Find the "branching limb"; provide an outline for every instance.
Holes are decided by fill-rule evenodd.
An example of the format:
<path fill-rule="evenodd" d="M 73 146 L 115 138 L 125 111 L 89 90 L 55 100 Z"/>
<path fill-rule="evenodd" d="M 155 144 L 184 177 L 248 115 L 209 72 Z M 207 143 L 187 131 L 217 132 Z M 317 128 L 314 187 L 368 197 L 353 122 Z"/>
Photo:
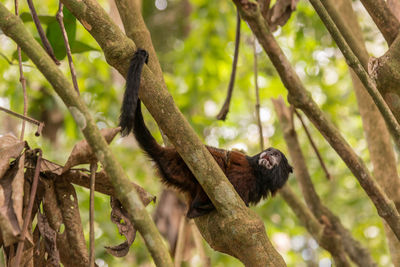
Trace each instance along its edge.
<path fill-rule="evenodd" d="M 12 15 L 0 2 L 0 27 L 4 33 L 14 40 L 34 63 L 52 85 L 55 90 L 67 106 L 91 147 L 109 175 L 118 197 L 128 211 L 131 218 L 137 228 L 142 235 L 148 248 L 152 255 L 155 262 L 167 266 L 172 266 L 172 262 L 167 250 L 150 216 L 147 212 L 136 191 L 128 181 L 128 178 L 118 162 L 112 154 L 110 149 L 98 129 L 85 104 L 78 96 L 72 86 L 66 78 L 54 64 L 50 58 L 32 36 L 25 28 L 21 20 Z"/>
<path fill-rule="evenodd" d="M 287 145 L 294 169 L 295 176 L 298 181 L 307 205 L 318 221 L 322 223 L 333 232 L 339 236 L 342 245 L 353 262 L 360 266 L 368 266 L 373 267 L 377 266 L 373 260 L 368 250 L 361 245 L 358 241 L 353 238 L 348 230 L 343 225 L 338 217 L 334 214 L 323 204 L 318 195 L 313 184 L 307 167 L 305 158 L 302 152 L 300 145 L 293 123 L 293 117 L 291 112 L 282 99 L 273 100 L 273 101 L 282 129 L 285 141 L 286 141 Z"/>
<path fill-rule="evenodd" d="M 357 179 L 376 207 L 379 215 L 386 220 L 399 239 L 400 239 L 400 215 L 395 208 L 393 203 L 386 195 L 376 182 L 371 176 L 363 161 L 357 155 L 343 137 L 335 126 L 326 117 L 305 89 L 301 81 L 275 39 L 269 30 L 267 24 L 261 14 L 257 3 L 252 1 L 244 1 L 234 0 L 240 11 L 243 19 L 247 21 L 250 27 L 267 54 L 280 75 L 282 81 L 289 93 L 288 99 L 296 108 L 300 108 L 314 124 L 347 165 Z"/>
<path fill-rule="evenodd" d="M 400 23 L 388 7 L 387 4 L 384 0 L 360 0 L 376 24 L 383 35 L 388 44 L 391 45 L 395 39 L 399 32 L 400 27 Z"/>
<path fill-rule="evenodd" d="M 378 90 L 377 90 L 375 82 L 370 78 L 367 72 L 363 67 L 359 59 L 355 55 L 351 49 L 336 25 L 324 7 L 319 0 L 309 0 L 325 25 L 338 46 L 342 52 L 348 64 L 354 71 L 357 75 L 360 80 L 368 91 L 383 116 L 396 144 L 400 147 L 400 126 L 394 115 Z"/>
<path fill-rule="evenodd" d="M 160 78 L 156 78 L 146 65 L 142 73 L 141 88 L 139 96 L 162 130 L 166 134 L 195 176 L 213 203 L 218 212 L 214 212 L 200 218 L 196 222 L 203 235 L 214 248 L 236 257 L 246 264 L 257 266 L 268 262 L 272 266 L 284 266 L 284 261 L 272 246 L 266 235 L 264 225 L 256 215 L 245 207 L 245 205 L 205 147 L 176 106 L 171 96 L 159 82 Z M 132 55 L 136 47 L 116 26 L 96 1 L 90 0 L 77 1 L 73 0 L 62 0 L 66 6 L 97 41 L 102 48 L 108 62 L 125 76 Z M 249 247 L 255 248 L 249 251 L 244 248 Z M 242 250 L 237 250 L 238 245 Z"/>
<path fill-rule="evenodd" d="M 340 236 L 326 225 L 321 225 L 318 221 L 310 211 L 293 192 L 287 184 L 280 190 L 280 194 L 308 231 L 318 243 L 322 247 L 331 253 L 331 254 L 334 259 L 336 266 L 351 266 L 346 254 L 344 247 L 341 242 Z"/>

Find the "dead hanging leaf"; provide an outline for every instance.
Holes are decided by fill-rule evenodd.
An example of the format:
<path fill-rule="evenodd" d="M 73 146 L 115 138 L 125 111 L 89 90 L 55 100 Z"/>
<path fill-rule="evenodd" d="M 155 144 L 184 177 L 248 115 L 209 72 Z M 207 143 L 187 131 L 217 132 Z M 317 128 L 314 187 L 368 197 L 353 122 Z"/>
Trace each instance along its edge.
<path fill-rule="evenodd" d="M 17 158 L 21 153 L 25 145 L 25 141 L 19 141 L 16 137 L 11 134 L 7 134 L 5 135 L 0 137 L 0 179 L 1 179 L 9 167 L 10 161 L 13 158 Z"/>
<path fill-rule="evenodd" d="M 111 215 L 111 221 L 117 225 L 120 234 L 124 236 L 127 240 L 123 243 L 116 246 L 107 246 L 105 247 L 108 253 L 112 254 L 114 256 L 118 257 L 122 257 L 126 255 L 129 251 L 130 247 L 134 241 L 136 236 L 136 230 L 128 217 L 128 214 L 119 201 L 116 198 L 112 197 L 110 199 L 110 204 L 112 208 Z"/>
<path fill-rule="evenodd" d="M 85 164 L 89 163 L 93 161 L 97 161 L 96 156 L 95 156 L 86 140 L 82 140 L 75 145 L 62 171 L 62 173 L 64 173 L 71 168 L 77 165 L 81 164 Z M 109 144 L 120 131 L 120 127 L 116 127 L 118 128 L 109 128 L 103 129 L 100 131 L 102 135 Z"/>
<path fill-rule="evenodd" d="M 53 229 L 50 226 L 46 216 L 38 211 L 37 222 L 39 230 L 44 242 L 45 246 L 45 250 L 47 253 L 46 266 L 60 266 L 60 257 L 56 242 L 57 240 L 57 232 Z"/>
<path fill-rule="evenodd" d="M 292 13 L 296 8 L 297 2 L 300 0 L 277 0 L 273 7 L 272 7 L 268 13 L 268 18 L 267 18 L 269 26 L 271 31 L 275 31 L 276 30 L 278 26 L 282 26 L 286 24 L 286 23 L 289 19 Z"/>
<path fill-rule="evenodd" d="M 22 175 L 22 181 L 23 179 L 23 167 L 21 173 L 19 163 L 21 159 L 13 162 L 2 178 L 0 180 L 0 229 L 2 236 L 4 244 L 7 247 L 19 241 L 18 237 L 20 233 L 22 225 L 22 219 L 23 191 L 23 186 L 15 192 L 13 190 L 13 182 L 16 180 L 20 180 Z M 20 203 L 13 203 L 14 197 L 16 200 L 20 200 Z M 13 208 L 16 207 L 17 209 Z"/>
<path fill-rule="evenodd" d="M 57 199 L 57 205 L 61 212 L 63 222 L 65 229 L 61 235 L 65 235 L 67 237 L 69 258 L 63 260 L 62 254 L 61 256 L 62 263 L 66 266 L 73 266 L 77 267 L 82 266 L 88 266 L 89 262 L 89 258 L 83 231 L 79 209 L 79 206 L 76 192 L 72 184 L 70 183 L 61 176 L 61 177 L 54 182 L 55 195 Z"/>
<path fill-rule="evenodd" d="M 25 156 L 26 155 L 22 154 L 18 161 L 18 169 L 16 174 L 13 180 L 11 185 L 12 193 L 12 205 L 19 224 L 22 229 L 23 221 L 23 216 L 22 218 L 23 211 L 24 189 L 24 162 Z"/>

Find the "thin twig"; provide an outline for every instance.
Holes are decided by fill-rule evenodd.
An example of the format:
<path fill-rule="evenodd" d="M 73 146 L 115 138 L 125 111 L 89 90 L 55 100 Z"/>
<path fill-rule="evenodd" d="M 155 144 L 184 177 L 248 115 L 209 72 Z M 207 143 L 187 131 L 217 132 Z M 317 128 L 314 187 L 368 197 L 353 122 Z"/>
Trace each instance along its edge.
<path fill-rule="evenodd" d="M 22 64 L 22 59 L 21 50 L 20 46 L 17 46 L 18 60 L 20 76 L 20 81 L 22 86 L 23 92 L 24 105 L 23 108 L 23 115 L 26 116 L 27 116 L 27 108 L 28 102 L 26 90 L 26 80 L 24 76 Z M 24 138 L 25 128 L 25 120 L 23 120 L 21 128 L 21 133 L 20 138 L 21 142 Z M 15 7 L 15 15 L 18 16 L 19 16 L 19 11 L 18 0 L 16 0 L 14 1 Z"/>
<path fill-rule="evenodd" d="M 13 63 L 13 61 L 8 58 L 4 53 L 0 52 L 0 56 L 4 58 L 7 62 L 9 65 L 15 65 L 17 64 Z M 25 64 L 21 64 L 25 67 L 35 68 L 33 65 Z"/>
<path fill-rule="evenodd" d="M 1 52 L 0 51 L 0 56 L 4 58 L 10 65 L 16 65 L 9 59 L 8 58 L 5 54 L 4 54 Z"/>
<path fill-rule="evenodd" d="M 211 265 L 210 259 L 207 255 L 204 248 L 202 240 L 203 240 L 201 234 L 198 229 L 196 225 L 193 220 L 190 220 L 189 223 L 190 228 L 191 226 L 192 234 L 195 244 L 196 248 L 202 262 L 201 261 L 201 266 L 208 267 L 212 266 Z"/>
<path fill-rule="evenodd" d="M 174 259 L 175 261 L 174 265 L 175 267 L 179 267 L 181 266 L 184 248 L 185 238 L 186 218 L 182 214 L 181 219 L 179 224 L 178 237 L 178 238 L 176 246 Z"/>
<path fill-rule="evenodd" d="M 56 17 L 57 20 L 60 25 L 61 30 L 63 37 L 69 64 L 73 85 L 78 95 L 80 95 L 80 93 L 77 81 L 76 74 L 72 57 L 72 55 L 67 34 L 64 24 L 63 19 L 63 5 L 60 0 L 59 3 L 59 8 Z"/>
<path fill-rule="evenodd" d="M 230 80 L 228 88 L 227 96 L 223 105 L 219 113 L 216 117 L 219 120 L 225 120 L 228 112 L 229 112 L 229 109 L 233 91 L 236 73 L 238 58 L 240 39 L 240 27 L 241 21 L 239 12 L 237 9 L 237 21 L 236 28 L 235 45 L 234 56 L 232 66 L 232 70 L 230 78 Z"/>
<path fill-rule="evenodd" d="M 305 123 L 304 122 L 302 117 L 295 108 L 293 108 L 294 112 L 300 121 L 308 138 L 311 145 L 318 158 L 319 162 L 325 173 L 327 179 L 330 180 L 331 178 L 331 176 L 325 164 L 323 159 L 320 154 L 318 149 Z"/>
<path fill-rule="evenodd" d="M 41 132 L 44 126 L 44 123 L 36 120 L 27 116 L 25 116 L 10 110 L 0 106 L 0 110 L 5 112 L 16 117 L 25 121 L 27 121 L 38 126 L 38 128 L 35 134 L 35 136 L 40 136 L 41 134 Z"/>
<path fill-rule="evenodd" d="M 37 161 L 32 184 L 29 201 L 27 209 L 25 213 L 24 220 L 20 237 L 20 241 L 18 242 L 18 246 L 15 259 L 15 266 L 20 266 L 20 262 L 22 254 L 24 248 L 25 238 L 29 223 L 30 224 L 32 211 L 35 199 L 39 177 L 41 162 L 42 157 L 42 153 L 41 149 L 36 149 L 35 152 L 39 154 L 37 158 Z"/>
<path fill-rule="evenodd" d="M 257 120 L 257 122 L 259 130 L 260 146 L 260 150 L 263 151 L 264 149 L 264 141 L 262 125 L 260 115 L 260 99 L 259 95 L 258 76 L 258 64 L 256 46 L 256 39 L 254 35 L 253 37 L 253 53 L 254 61 L 253 70 L 255 79 L 254 81 L 255 85 L 256 103 L 255 108 Z"/>
<path fill-rule="evenodd" d="M 38 31 L 40 38 L 45 49 L 47 53 L 52 59 L 55 63 L 56 65 L 60 65 L 60 63 L 57 58 L 56 58 L 53 50 L 51 45 L 46 36 L 42 27 L 39 19 L 34 6 L 32 0 L 27 0 L 28 4 L 31 14 L 33 20 Z"/>
<path fill-rule="evenodd" d="M 95 265 L 95 256 L 94 227 L 94 201 L 95 183 L 95 179 L 97 167 L 97 162 L 94 162 L 90 164 L 90 170 L 91 174 L 90 179 L 90 211 L 89 215 L 90 225 L 90 242 L 89 261 L 89 265 L 90 267 L 94 267 Z"/>

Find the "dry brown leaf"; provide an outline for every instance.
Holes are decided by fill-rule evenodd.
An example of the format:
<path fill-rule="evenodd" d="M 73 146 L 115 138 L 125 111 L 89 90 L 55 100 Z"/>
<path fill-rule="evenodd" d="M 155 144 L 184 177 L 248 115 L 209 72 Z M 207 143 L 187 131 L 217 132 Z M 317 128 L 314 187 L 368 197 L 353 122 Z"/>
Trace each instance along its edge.
<path fill-rule="evenodd" d="M 68 250 L 69 258 L 61 258 L 62 262 L 65 266 L 73 266 L 77 267 L 82 266 L 88 266 L 89 260 L 88 253 L 82 227 L 77 196 L 74 186 L 61 177 L 54 182 L 55 190 L 55 194 L 57 198 L 57 205 L 60 210 L 65 228 L 62 235 L 66 235 L 68 244 Z"/>
<path fill-rule="evenodd" d="M 275 31 L 276 30 L 278 26 L 282 26 L 286 24 L 286 23 L 289 19 L 292 13 L 296 8 L 297 2 L 300 0 L 277 0 L 277 1 L 268 13 L 268 22 L 271 31 Z"/>
<path fill-rule="evenodd" d="M 37 221 L 39 230 L 42 237 L 44 241 L 45 246 L 45 250 L 47 253 L 46 266 L 60 266 L 60 258 L 59 251 L 58 251 L 56 243 L 57 239 L 57 232 L 53 229 L 50 226 L 46 216 L 38 211 Z"/>
<path fill-rule="evenodd" d="M 119 245 L 113 246 L 107 246 L 105 247 L 108 253 L 112 254 L 113 256 L 120 257 L 124 257 L 129 251 L 130 247 L 134 241 L 136 236 L 136 230 L 128 217 L 128 214 L 119 201 L 116 198 L 112 197 L 110 199 L 110 204 L 112 208 L 111 215 L 111 221 L 117 225 L 120 234 L 124 236 L 127 240 Z"/>
<path fill-rule="evenodd" d="M 12 204 L 19 224 L 22 230 L 23 221 L 23 219 L 22 215 L 23 211 L 24 183 L 24 164 L 25 156 L 26 155 L 22 154 L 18 161 L 18 170 L 12 182 L 11 189 L 12 187 Z"/>
<path fill-rule="evenodd" d="M 15 178 L 19 172 L 19 161 L 15 161 L 17 162 L 13 162 L 4 175 L 0 180 L 0 230 L 2 234 L 4 245 L 7 247 L 17 242 L 21 230 L 21 226 L 19 222 L 18 218 L 22 218 L 22 214 L 16 215 L 16 210 L 14 210 L 12 200 L 13 197 L 12 184 Z"/>
<path fill-rule="evenodd" d="M 10 159 L 14 158 L 14 159 L 18 157 L 21 153 L 25 145 L 25 141 L 19 141 L 16 137 L 11 134 L 7 134 L 0 137 L 0 179 L 1 179 L 9 167 L 10 161 Z"/>
<path fill-rule="evenodd" d="M 85 164 L 89 163 L 93 161 L 97 161 L 96 156 L 95 156 L 86 140 L 82 140 L 75 145 L 62 171 L 64 173 L 68 170 L 77 165 L 81 164 Z M 103 129 L 100 131 L 102 135 L 109 144 L 120 131 L 120 127 L 116 127 L 118 128 L 109 128 Z"/>

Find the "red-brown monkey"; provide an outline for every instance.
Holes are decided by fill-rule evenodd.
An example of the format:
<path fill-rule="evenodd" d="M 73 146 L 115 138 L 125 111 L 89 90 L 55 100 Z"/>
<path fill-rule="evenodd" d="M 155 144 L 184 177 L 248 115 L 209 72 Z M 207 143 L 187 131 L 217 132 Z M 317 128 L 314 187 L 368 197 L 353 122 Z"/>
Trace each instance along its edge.
<path fill-rule="evenodd" d="M 214 206 L 200 185 L 175 148 L 171 147 L 163 147 L 157 143 L 149 131 L 144 122 L 141 110 L 141 104 L 138 94 L 143 63 L 147 63 L 148 57 L 148 53 L 144 50 L 138 49 L 132 58 L 126 81 L 126 88 L 121 110 L 120 123 L 122 135 L 128 135 L 132 130 L 140 146 L 146 153 L 156 164 L 160 176 L 166 184 L 174 187 L 187 194 L 189 209 L 186 217 L 193 218 L 206 214 L 213 210 Z M 270 194 L 273 195 L 285 184 L 292 169 L 283 153 L 276 149 L 271 147 L 256 155 L 251 157 L 237 151 L 228 151 L 208 146 L 207 148 L 245 203 L 246 205 L 253 204 L 257 204 L 261 199 L 266 197 Z"/>

